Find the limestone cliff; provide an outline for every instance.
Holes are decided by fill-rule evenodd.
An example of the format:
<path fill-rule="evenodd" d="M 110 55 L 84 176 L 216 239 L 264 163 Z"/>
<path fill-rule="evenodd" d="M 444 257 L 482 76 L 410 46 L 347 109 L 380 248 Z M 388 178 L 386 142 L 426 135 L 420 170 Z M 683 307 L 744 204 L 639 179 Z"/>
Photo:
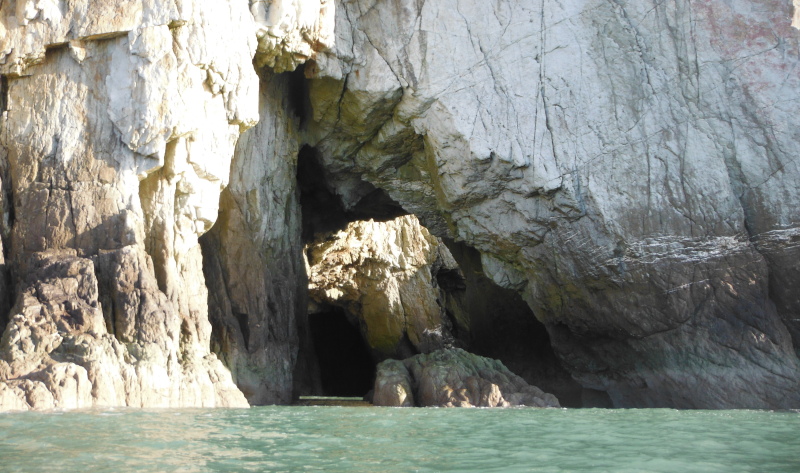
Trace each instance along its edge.
<path fill-rule="evenodd" d="M 616 406 L 731 407 L 800 407 L 800 211 L 800 131 L 795 104 L 800 95 L 798 14 L 789 0 L 650 0 L 484 1 L 474 0 L 231 0 L 223 3 L 192 0 L 19 0 L 0 2 L 0 159 L 2 260 L 0 266 L 0 409 L 125 405 L 144 406 L 204 406 L 286 402 L 299 390 L 315 390 L 317 364 L 309 340 L 303 247 L 319 233 L 342 230 L 350 221 L 414 214 L 431 234 L 480 253 L 480 270 L 501 287 L 521 294 L 532 312 L 507 314 L 508 321 L 534 316 L 545 327 L 556 358 L 584 388 L 605 392 Z"/>
<path fill-rule="evenodd" d="M 464 242 L 482 252 L 483 266 L 498 284 L 520 291 L 549 332 L 554 349 L 582 386 L 607 392 L 615 405 L 698 407 L 798 405 L 798 245 L 798 125 L 793 104 L 800 91 L 798 31 L 791 27 L 792 5 L 785 1 L 716 1 L 420 2 L 398 0 L 390 2 L 341 2 L 337 17 L 335 47 L 306 66 L 315 128 L 309 134 L 343 199 L 353 202 L 363 194 L 360 180 L 382 189 L 435 233 Z"/>

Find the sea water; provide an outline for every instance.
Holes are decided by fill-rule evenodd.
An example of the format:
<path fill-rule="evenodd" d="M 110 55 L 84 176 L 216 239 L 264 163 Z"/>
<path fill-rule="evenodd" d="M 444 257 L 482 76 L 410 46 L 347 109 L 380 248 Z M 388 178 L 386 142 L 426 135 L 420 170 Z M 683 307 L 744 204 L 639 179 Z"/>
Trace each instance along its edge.
<path fill-rule="evenodd" d="M 237 409 L 155 410 L 115 410 L 0 414 L 0 472 L 230 472 L 256 471 L 407 472 L 417 471 L 500 472 L 800 472 L 800 414 L 793 412 L 741 411 L 682 411 L 662 409 L 624 410 L 572 409 L 463 409 L 295 407 Z"/>

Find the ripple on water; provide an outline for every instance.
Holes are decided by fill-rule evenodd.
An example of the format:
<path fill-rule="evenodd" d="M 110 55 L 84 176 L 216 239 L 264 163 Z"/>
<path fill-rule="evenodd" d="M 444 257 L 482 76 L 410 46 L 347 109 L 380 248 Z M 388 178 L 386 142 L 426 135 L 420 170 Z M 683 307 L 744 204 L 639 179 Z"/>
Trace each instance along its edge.
<path fill-rule="evenodd" d="M 646 472 L 800 472 L 800 415 L 793 412 L 636 410 L 440 409 L 351 408 L 339 407 L 265 407 L 246 410 L 116 410 L 56 413 L 21 413 L 0 415 L 0 471 L 95 471 L 174 471 L 185 472 L 228 471 L 350 471 L 375 472 L 437 471 Z"/>

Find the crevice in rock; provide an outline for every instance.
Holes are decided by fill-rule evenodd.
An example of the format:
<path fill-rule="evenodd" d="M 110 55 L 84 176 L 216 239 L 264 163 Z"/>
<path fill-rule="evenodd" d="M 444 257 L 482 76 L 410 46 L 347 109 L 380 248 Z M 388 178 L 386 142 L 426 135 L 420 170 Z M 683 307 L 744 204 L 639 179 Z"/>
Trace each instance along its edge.
<path fill-rule="evenodd" d="M 240 312 L 234 312 L 233 314 L 236 320 L 237 321 L 243 337 L 244 346 L 245 350 L 249 350 L 249 342 L 250 336 L 249 323 L 249 319 L 248 314 Z"/>
<path fill-rule="evenodd" d="M 293 71 L 282 74 L 288 75 L 287 88 L 287 94 L 289 110 L 298 121 L 298 129 L 302 131 L 306 130 L 309 118 L 313 115 L 308 83 L 305 74 L 305 64 L 301 64 Z"/>
<path fill-rule="evenodd" d="M 162 292 L 167 292 L 167 259 L 171 250 L 165 246 L 173 240 L 171 225 L 165 217 L 174 209 L 174 203 L 176 192 L 171 179 L 174 175 L 177 140 L 167 141 L 164 157 L 164 165 L 141 181 L 139 187 L 139 196 L 143 211 L 147 238 L 145 240 L 145 250 L 152 259 L 159 288 Z"/>
<path fill-rule="evenodd" d="M 363 396 L 372 389 L 375 373 L 375 364 L 358 328 L 350 323 L 343 309 L 336 307 L 328 307 L 320 311 L 309 315 L 309 324 L 315 352 L 319 363 L 323 394 L 329 396 Z"/>
<path fill-rule="evenodd" d="M 8 79 L 6 75 L 0 75 L 0 113 L 6 112 L 8 110 L 9 100 L 9 88 Z"/>

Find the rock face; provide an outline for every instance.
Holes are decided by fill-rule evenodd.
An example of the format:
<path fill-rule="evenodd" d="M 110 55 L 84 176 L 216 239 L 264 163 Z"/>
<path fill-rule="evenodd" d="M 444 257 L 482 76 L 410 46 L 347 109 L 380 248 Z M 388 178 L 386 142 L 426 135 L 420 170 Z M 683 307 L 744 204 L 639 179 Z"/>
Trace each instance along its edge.
<path fill-rule="evenodd" d="M 419 2 L 400 0 L 393 2 L 343 2 L 337 18 L 335 47 L 306 66 L 314 123 L 309 136 L 344 201 L 353 202 L 366 192 L 360 180 L 382 189 L 436 234 L 464 241 L 482 253 L 483 267 L 498 284 L 520 291 L 549 332 L 555 350 L 581 385 L 607 392 L 617 406 L 734 407 L 784 407 L 800 405 L 797 323 L 798 258 L 796 242 L 800 179 L 797 116 L 791 103 L 800 93 L 800 78 L 792 72 L 800 60 L 800 33 L 791 26 L 792 6 L 786 1 L 761 1 L 757 9 L 747 1 L 669 2 Z"/>
<path fill-rule="evenodd" d="M 248 406 L 244 398 L 231 380 L 229 373 L 213 355 L 198 357 L 182 331 L 181 318 L 165 295 L 158 290 L 150 259 L 131 246 L 83 259 L 68 250 L 35 253 L 27 263 L 26 279 L 21 288 L 8 325 L 0 342 L 0 380 L 0 405 L 5 409 L 83 408 L 97 406 L 172 407 L 177 406 L 231 407 Z"/>
<path fill-rule="evenodd" d="M 220 210 L 218 222 L 201 240 L 205 257 L 205 272 L 210 292 L 210 317 L 216 333 L 213 341 L 215 350 L 230 368 L 235 381 L 252 404 L 291 402 L 293 389 L 293 370 L 297 362 L 298 348 L 304 340 L 307 282 L 302 253 L 300 206 L 295 180 L 297 156 L 299 147 L 295 132 L 295 119 L 287 99 L 290 77 L 286 75 L 268 75 L 263 78 L 260 96 L 261 121 L 253 128 L 244 132 L 236 147 L 230 182 L 220 198 Z M 301 371 L 313 371 L 313 364 L 301 358 Z"/>
<path fill-rule="evenodd" d="M 16 286 L 16 304 L 6 330 L 4 356 L 11 366 L 8 376 L 0 376 L 0 384 L 12 387 L 31 407 L 108 405 L 175 406 L 247 405 L 209 348 L 210 329 L 198 236 L 208 230 L 217 218 L 219 193 L 227 185 L 231 156 L 240 131 L 256 123 L 258 79 L 250 65 L 257 46 L 254 21 L 245 5 L 198 2 L 130 2 L 6 2 L 0 7 L 3 98 L 2 124 L 5 258 Z M 78 385 L 77 395 L 63 395 L 59 377 L 70 375 Z M 76 326 L 63 320 L 73 317 L 85 320 Z M 106 314 L 106 324 L 97 325 L 98 314 Z M 60 290 L 36 289 L 45 283 Z M 28 261 L 50 261 L 44 267 Z"/>
<path fill-rule="evenodd" d="M 545 393 L 538 388 L 527 384 L 523 379 L 509 371 L 501 362 L 471 354 L 461 349 L 445 349 L 426 354 L 420 354 L 402 361 L 387 360 L 378 365 L 373 398 L 373 404 L 380 406 L 409 407 L 413 406 L 428 407 L 509 407 L 514 406 L 559 407 L 558 400 L 551 394 Z"/>
<path fill-rule="evenodd" d="M 303 197 L 320 182 L 346 220 L 413 213 L 431 233 L 480 252 L 481 270 L 502 287 L 519 293 L 542 324 L 560 362 L 583 387 L 607 393 L 615 406 L 800 408 L 800 218 L 800 130 L 795 104 L 800 95 L 798 11 L 789 0 L 613 1 L 348 0 L 203 2 L 198 0 L 50 1 L 19 0 L 0 4 L 0 238 L 0 330 L 0 409 L 102 405 L 244 405 L 243 392 L 252 403 L 287 402 L 300 385 L 313 387 L 316 367 L 308 341 L 306 279 L 301 249 L 319 230 L 320 201 Z M 387 351 L 402 332 L 414 343 L 436 347 L 423 333 L 440 322 L 420 309 L 421 323 L 379 330 Z M 318 168 L 301 170 L 303 155 L 313 156 Z M 399 255 L 381 257 L 402 267 Z"/>
<path fill-rule="evenodd" d="M 453 321 L 449 320 L 444 307 L 445 294 L 437 282 L 437 275 L 458 271 L 458 265 L 442 242 L 420 225 L 416 217 L 408 215 L 387 222 L 357 221 L 350 224 L 344 230 L 325 236 L 309 246 L 306 251 L 309 265 L 309 297 L 318 306 L 332 305 L 342 307 L 361 329 L 365 340 L 375 352 L 377 358 L 400 358 L 416 353 L 426 353 L 455 343 L 452 333 Z"/>

